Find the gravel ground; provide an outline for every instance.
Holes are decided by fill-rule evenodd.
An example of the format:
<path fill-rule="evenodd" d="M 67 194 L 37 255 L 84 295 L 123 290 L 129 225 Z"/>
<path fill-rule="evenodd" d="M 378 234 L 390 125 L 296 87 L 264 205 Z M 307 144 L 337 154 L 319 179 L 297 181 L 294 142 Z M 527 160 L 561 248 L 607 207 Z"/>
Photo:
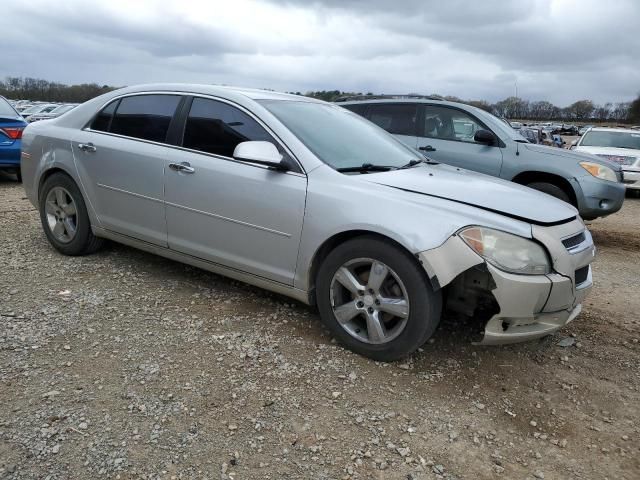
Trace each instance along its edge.
<path fill-rule="evenodd" d="M 432 341 L 405 363 L 379 364 L 341 349 L 320 325 L 315 311 L 282 297 L 193 268 L 112 243 L 97 255 L 72 259 L 57 254 L 46 241 L 36 213 L 15 181 L 0 175 L 0 479 L 117 478 L 360 479 L 526 479 L 640 479 L 640 316 L 640 238 L 640 200 L 628 198 L 622 212 L 590 225 L 600 252 L 594 270 L 596 286 L 581 316 L 557 335 L 535 343 L 501 347 L 470 346 L 471 325 L 445 320 Z"/>

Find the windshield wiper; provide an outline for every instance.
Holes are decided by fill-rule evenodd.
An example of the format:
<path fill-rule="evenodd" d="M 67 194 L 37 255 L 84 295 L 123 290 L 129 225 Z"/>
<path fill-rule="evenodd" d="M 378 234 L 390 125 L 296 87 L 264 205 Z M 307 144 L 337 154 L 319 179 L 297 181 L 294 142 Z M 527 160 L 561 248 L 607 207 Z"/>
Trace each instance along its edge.
<path fill-rule="evenodd" d="M 412 160 L 408 163 L 398 168 L 401 169 L 405 169 L 410 168 L 423 163 L 431 165 L 436 165 L 440 163 L 427 158 L 423 159 L 414 159 Z"/>
<path fill-rule="evenodd" d="M 369 163 L 364 163 L 363 165 L 357 166 L 337 168 L 336 170 L 341 173 L 356 172 L 360 172 L 364 173 L 369 172 L 383 172 L 398 168 L 393 166 L 376 165 Z"/>

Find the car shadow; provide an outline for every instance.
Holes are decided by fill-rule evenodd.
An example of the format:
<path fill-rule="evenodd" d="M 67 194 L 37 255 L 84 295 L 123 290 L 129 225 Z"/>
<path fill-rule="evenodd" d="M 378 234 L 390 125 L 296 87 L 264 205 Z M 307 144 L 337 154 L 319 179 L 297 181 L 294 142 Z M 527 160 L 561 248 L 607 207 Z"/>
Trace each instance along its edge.
<path fill-rule="evenodd" d="M 18 182 L 15 174 L 11 174 L 7 172 L 0 170 L 0 187 L 2 187 L 6 185 L 11 186 L 13 186 L 17 184 L 21 184 Z"/>

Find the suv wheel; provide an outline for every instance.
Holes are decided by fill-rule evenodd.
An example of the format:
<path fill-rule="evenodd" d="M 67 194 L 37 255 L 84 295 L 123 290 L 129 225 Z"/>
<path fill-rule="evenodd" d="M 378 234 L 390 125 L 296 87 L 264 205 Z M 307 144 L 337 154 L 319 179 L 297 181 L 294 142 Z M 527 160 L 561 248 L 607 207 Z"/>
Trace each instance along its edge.
<path fill-rule="evenodd" d="M 76 183 L 68 176 L 62 173 L 56 173 L 45 180 L 39 194 L 40 202 L 39 208 L 42 225 L 49 242 L 60 252 L 66 255 L 82 255 L 95 252 L 102 246 L 103 240 L 93 235 L 85 203 Z"/>
<path fill-rule="evenodd" d="M 542 192 L 550 195 L 570 204 L 572 203 L 570 198 L 568 194 L 562 189 L 556 185 L 550 183 L 544 182 L 535 182 L 525 185 L 528 187 Z"/>
<path fill-rule="evenodd" d="M 421 268 L 411 256 L 390 242 L 369 236 L 356 238 L 340 245 L 327 256 L 318 273 L 316 295 L 322 321 L 342 343 L 355 352 L 379 361 L 393 361 L 409 355 L 422 345 L 434 332 L 440 320 L 441 306 L 441 294 L 433 290 Z"/>

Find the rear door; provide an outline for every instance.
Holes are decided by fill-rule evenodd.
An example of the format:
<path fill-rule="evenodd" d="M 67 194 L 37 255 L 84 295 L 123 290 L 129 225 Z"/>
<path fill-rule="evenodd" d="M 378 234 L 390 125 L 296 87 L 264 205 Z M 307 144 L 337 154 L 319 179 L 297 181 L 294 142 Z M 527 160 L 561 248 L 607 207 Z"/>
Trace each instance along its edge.
<path fill-rule="evenodd" d="M 502 149 L 497 145 L 490 146 L 475 142 L 474 138 L 475 132 L 481 129 L 488 129 L 482 122 L 467 112 L 456 108 L 442 105 L 423 104 L 423 111 L 421 117 L 417 146 L 427 157 L 436 161 L 495 176 L 499 176 L 502 165 Z"/>
<path fill-rule="evenodd" d="M 174 94 L 145 94 L 124 97 L 109 104 L 96 116 L 89 128 L 79 131 L 73 142 L 74 157 L 85 189 L 102 226 L 107 229 L 151 243 L 163 246 L 167 245 L 164 199 L 164 163 L 169 149 L 165 144 L 169 128 L 182 97 Z"/>
<path fill-rule="evenodd" d="M 307 177 L 301 172 L 280 172 L 261 166 L 233 160 L 233 152 L 238 143 L 253 140 L 269 141 L 275 144 L 283 155 L 289 155 L 277 140 L 248 112 L 235 105 L 219 100 L 196 97 L 184 109 L 186 116 L 181 145 L 183 149 L 173 149 L 165 161 L 165 190 L 168 242 L 171 249 L 292 286 L 294 277 L 306 198 Z"/>

